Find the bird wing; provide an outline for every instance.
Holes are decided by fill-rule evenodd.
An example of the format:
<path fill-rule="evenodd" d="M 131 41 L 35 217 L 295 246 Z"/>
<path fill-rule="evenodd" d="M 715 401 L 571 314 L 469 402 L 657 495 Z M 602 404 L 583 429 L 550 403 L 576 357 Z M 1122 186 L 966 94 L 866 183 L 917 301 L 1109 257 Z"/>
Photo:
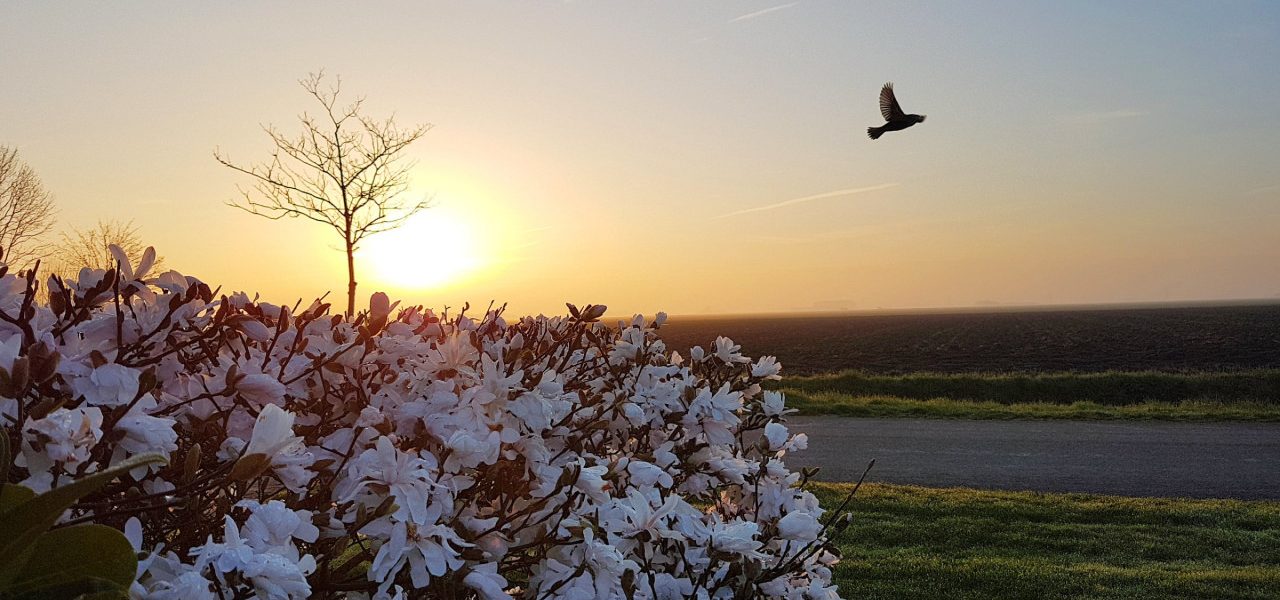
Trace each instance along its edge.
<path fill-rule="evenodd" d="M 885 84 L 880 93 L 879 103 L 881 112 L 886 121 L 891 121 L 904 118 L 905 114 L 899 105 L 894 94 L 893 85 L 891 82 Z"/>

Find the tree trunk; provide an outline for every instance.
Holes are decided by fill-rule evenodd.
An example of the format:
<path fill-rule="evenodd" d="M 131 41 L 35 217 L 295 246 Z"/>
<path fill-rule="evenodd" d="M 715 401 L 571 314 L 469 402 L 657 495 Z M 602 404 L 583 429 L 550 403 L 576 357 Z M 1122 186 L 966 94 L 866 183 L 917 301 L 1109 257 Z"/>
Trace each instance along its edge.
<path fill-rule="evenodd" d="M 355 296 L 357 284 L 355 273 L 353 249 L 353 245 L 348 241 L 346 248 L 348 275 L 348 300 L 346 314 L 348 318 L 353 317 L 355 312 Z"/>

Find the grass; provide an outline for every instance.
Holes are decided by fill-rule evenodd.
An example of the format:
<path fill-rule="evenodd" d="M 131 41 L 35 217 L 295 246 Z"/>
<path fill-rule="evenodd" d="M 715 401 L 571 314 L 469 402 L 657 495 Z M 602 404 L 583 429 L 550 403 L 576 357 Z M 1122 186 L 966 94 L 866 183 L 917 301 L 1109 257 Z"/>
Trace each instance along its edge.
<path fill-rule="evenodd" d="M 1121 406 L 1110 406 L 1087 401 L 1079 401 L 1068 404 L 1046 403 L 1021 403 L 1005 404 L 989 401 L 974 401 L 939 398 L 924 400 L 885 396 L 857 396 L 839 392 L 801 392 L 784 388 L 787 395 L 787 406 L 798 410 L 800 415 L 832 415 L 853 417 L 973 419 L 996 420 L 1029 419 L 1122 420 L 1280 422 L 1280 405 L 1256 402 L 1225 402 L 1190 400 L 1178 403 L 1151 401 Z"/>
<path fill-rule="evenodd" d="M 1100 419 L 1214 421 L 1280 421 L 1280 369 L 1227 372 L 1123 372 L 1023 374 L 941 374 L 873 375 L 851 371 L 837 374 L 784 379 L 777 387 L 788 394 L 788 405 L 806 414 L 832 414 L 841 416 L 994 419 Z"/>
<path fill-rule="evenodd" d="M 1280 502 L 1127 498 L 1090 495 L 940 489 L 867 483 L 849 506 L 856 519 L 837 540 L 844 557 L 834 572 L 843 597 L 879 599 L 900 598 L 1052 598 L 1170 598 L 1241 599 L 1280 598 Z M 818 484 L 815 489 L 825 507 L 834 507 L 849 489 L 848 484 Z"/>

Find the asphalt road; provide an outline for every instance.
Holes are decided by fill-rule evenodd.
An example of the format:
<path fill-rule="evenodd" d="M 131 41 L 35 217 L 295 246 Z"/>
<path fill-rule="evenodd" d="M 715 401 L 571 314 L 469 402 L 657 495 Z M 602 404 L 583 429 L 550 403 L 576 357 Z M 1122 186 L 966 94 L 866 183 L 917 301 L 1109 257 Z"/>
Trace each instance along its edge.
<path fill-rule="evenodd" d="M 821 466 L 817 479 L 829 481 L 855 481 L 872 458 L 877 462 L 867 481 L 943 487 L 958 486 L 988 489 L 1094 493 L 1130 496 L 1257 499 L 1280 499 L 1280 423 L 1201 423 L 1058 421 L 1001 421 L 843 418 L 839 417 L 793 417 L 786 422 L 791 430 L 809 435 L 809 448 L 786 457 L 790 467 Z"/>

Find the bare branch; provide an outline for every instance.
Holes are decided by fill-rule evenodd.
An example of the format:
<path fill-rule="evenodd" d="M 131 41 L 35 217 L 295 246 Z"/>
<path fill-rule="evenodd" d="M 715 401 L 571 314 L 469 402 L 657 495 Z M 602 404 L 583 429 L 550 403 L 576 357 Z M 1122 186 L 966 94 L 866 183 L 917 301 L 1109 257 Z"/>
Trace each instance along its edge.
<path fill-rule="evenodd" d="M 35 172 L 19 158 L 17 150 L 0 145 L 0 246 L 3 250 L 3 261 L 12 267 L 25 268 L 35 259 L 42 255 L 47 248 L 41 239 L 53 228 L 55 209 L 52 198 Z"/>
<path fill-rule="evenodd" d="M 60 275 L 65 279 L 73 279 L 81 267 L 106 270 L 116 267 L 116 260 L 109 249 L 109 245 L 117 245 L 131 258 L 141 257 L 147 247 L 133 222 L 107 221 L 99 221 L 95 226 L 85 229 L 72 229 L 70 233 L 65 232 L 61 234 L 59 243 L 54 246 L 51 253 L 52 272 Z M 162 272 L 163 258 L 158 256 L 152 268 L 153 273 Z"/>
<path fill-rule="evenodd" d="M 362 113 L 364 98 L 359 96 L 345 106 L 339 102 L 341 79 L 335 77 L 330 85 L 322 70 L 299 81 L 299 85 L 323 108 L 317 117 L 305 112 L 298 117 L 303 131 L 295 137 L 286 136 L 270 125 L 262 127 L 275 148 L 268 162 L 245 166 L 233 162 L 217 149 L 213 156 L 220 164 L 252 178 L 255 195 L 241 189 L 241 198 L 227 203 L 231 206 L 271 220 L 300 217 L 331 227 L 340 236 L 348 261 L 348 315 L 354 313 L 356 283 L 353 251 L 366 236 L 394 229 L 415 213 L 428 207 L 428 202 L 409 203 L 402 200 L 413 163 L 402 160 L 402 152 L 432 128 L 427 124 L 401 129 L 392 118 L 373 120 Z"/>

